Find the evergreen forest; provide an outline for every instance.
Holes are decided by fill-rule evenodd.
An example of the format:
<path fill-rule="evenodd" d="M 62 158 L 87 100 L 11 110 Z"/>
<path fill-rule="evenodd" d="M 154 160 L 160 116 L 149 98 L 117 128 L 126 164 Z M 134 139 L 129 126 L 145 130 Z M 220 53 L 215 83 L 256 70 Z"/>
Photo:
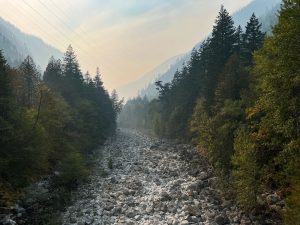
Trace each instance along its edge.
<path fill-rule="evenodd" d="M 87 179 L 92 166 L 88 160 L 94 149 L 103 144 L 108 137 L 115 132 L 117 115 L 121 108 L 122 103 L 115 92 L 110 96 L 103 86 L 99 69 L 97 69 L 93 80 L 89 74 L 82 74 L 76 55 L 71 46 L 69 46 L 62 60 L 51 58 L 44 73 L 40 73 L 30 55 L 18 67 L 13 68 L 8 65 L 1 51 L 0 54 L 0 147 L 0 203 L 1 207 L 10 207 L 18 199 L 22 198 L 25 188 L 47 176 L 55 177 L 51 179 L 54 190 L 60 195 L 52 201 L 57 205 L 65 206 L 68 201 L 70 192 Z M 40 212 L 32 217 L 39 217 Z"/>
<path fill-rule="evenodd" d="M 204 41 L 199 49 L 194 49 L 189 63 L 175 73 L 173 80 L 169 83 L 155 82 L 160 97 L 150 101 L 145 97 L 139 97 L 129 100 L 124 107 L 119 119 L 120 126 L 142 129 L 157 135 L 162 138 L 173 139 L 188 143 L 193 143 L 197 148 L 200 154 L 204 156 L 213 167 L 219 178 L 218 184 L 225 197 L 232 198 L 246 211 L 252 211 L 265 207 L 261 202 L 261 196 L 265 193 L 276 193 L 285 199 L 286 207 L 281 214 L 286 224 L 299 224 L 300 218 L 300 98 L 300 2 L 296 0 L 284 0 L 278 15 L 278 24 L 273 27 L 272 34 L 266 34 L 262 32 L 262 25 L 254 13 L 245 27 L 235 27 L 232 18 L 226 9 L 222 7 L 216 19 L 210 36 Z"/>
<path fill-rule="evenodd" d="M 236 7 L 245 7 L 232 14 L 222 5 L 216 17 L 209 34 L 191 52 L 174 56 L 135 81 L 137 74 L 170 53 L 178 53 L 195 33 L 188 33 L 191 27 L 205 33 L 205 27 L 197 27 L 196 23 L 184 24 L 201 15 L 196 15 L 193 6 L 203 8 L 197 1 L 125 1 L 82 1 L 57 3 L 44 1 L 29 2 L 24 0 L 17 3 L 7 1 L 2 7 L 13 7 L 26 15 L 32 12 L 38 29 L 34 33 L 40 33 L 40 37 L 25 33 L 26 29 L 36 29 L 27 22 L 22 23 L 9 12 L 4 16 L 20 26 L 20 30 L 13 23 L 0 18 L 0 225 L 33 225 L 162 224 L 183 225 L 193 224 L 234 225 L 300 225 L 300 0 L 270 0 L 236 1 Z M 137 96 L 126 101 L 117 93 L 137 93 L 136 89 L 146 82 L 150 82 Z M 103 66 L 91 73 L 82 69 L 96 66 L 95 61 Z M 50 44 L 67 47 L 70 39 L 72 44 L 62 53 Z M 212 9 L 212 1 L 206 1 L 207 13 Z M 171 41 L 169 36 L 176 28 L 177 36 Z M 88 16 L 77 14 L 85 9 Z M 249 13 L 249 20 L 245 23 L 245 13 Z M 112 88 L 112 84 L 116 86 L 118 92 Z M 79 64 L 79 57 L 84 60 Z M 174 21 L 175 16 L 181 19 Z"/>

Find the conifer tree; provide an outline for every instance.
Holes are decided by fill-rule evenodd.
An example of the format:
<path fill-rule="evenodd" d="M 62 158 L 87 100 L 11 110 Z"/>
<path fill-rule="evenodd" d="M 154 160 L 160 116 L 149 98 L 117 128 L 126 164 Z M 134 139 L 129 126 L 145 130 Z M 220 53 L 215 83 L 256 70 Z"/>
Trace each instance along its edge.
<path fill-rule="evenodd" d="M 3 55 L 1 49 L 0 51 L 0 112 L 1 112 L 0 116 L 4 119 L 8 116 L 8 112 L 10 107 L 10 100 L 12 96 L 9 78 L 8 70 L 8 66 L 6 61 Z M 0 128 L 1 130 L 1 125 Z"/>
<path fill-rule="evenodd" d="M 299 69 L 300 53 L 299 49 L 300 45 L 300 20 L 299 1 L 293 0 L 286 0 L 283 5 L 278 24 L 273 31 L 273 36 L 267 38 L 262 49 L 255 55 L 255 60 L 256 64 L 255 71 L 258 81 L 258 90 L 259 98 L 256 105 L 250 111 L 254 113 L 262 112 L 265 116 L 261 118 L 259 126 L 261 130 L 268 131 L 273 134 L 270 143 L 270 151 L 273 152 L 269 157 L 274 157 L 277 151 L 289 151 L 294 148 L 295 154 L 299 152 L 296 146 L 299 146 L 300 134 L 299 130 L 300 118 L 300 98 L 299 94 L 300 86 L 300 78 Z M 278 142 L 279 137 L 285 141 Z"/>
<path fill-rule="evenodd" d="M 214 60 L 216 67 L 224 65 L 231 54 L 233 53 L 234 45 L 236 42 L 236 30 L 234 26 L 234 22 L 232 18 L 229 14 L 227 10 L 222 6 L 214 25 L 210 41 L 210 45 L 212 49 L 212 56 Z"/>
<path fill-rule="evenodd" d="M 204 93 L 208 105 L 213 105 L 215 89 L 217 84 L 219 75 L 230 56 L 233 54 L 237 40 L 236 30 L 234 26 L 234 22 L 232 18 L 224 7 L 222 6 L 214 25 L 211 37 L 209 40 L 209 44 L 204 53 L 207 57 L 206 62 L 207 63 L 205 71 L 204 84 Z"/>
<path fill-rule="evenodd" d="M 83 81 L 83 77 L 78 63 L 77 57 L 71 45 L 69 45 L 66 52 L 63 60 L 64 64 L 64 75 L 69 82 L 80 83 L 84 82 Z"/>
<path fill-rule="evenodd" d="M 273 191 L 276 190 L 284 191 L 290 186 L 291 201 L 287 206 L 286 210 L 287 214 L 287 224 L 297 224 L 299 216 L 299 188 L 299 181 L 295 177 L 299 174 L 300 140 L 299 130 L 300 118 L 300 98 L 299 94 L 300 86 L 300 75 L 299 71 L 300 53 L 300 2 L 297 0 L 284 0 L 279 17 L 279 22 L 273 31 L 273 36 L 267 37 L 264 42 L 262 48 L 254 56 L 255 65 L 254 70 L 256 81 L 256 96 L 258 96 L 253 106 L 246 110 L 248 127 L 247 136 L 249 137 L 247 141 L 236 140 L 236 153 L 233 157 L 235 168 L 233 172 L 235 181 L 241 187 L 245 187 L 250 180 L 254 181 L 261 180 L 260 188 Z M 256 20 L 253 16 L 252 23 L 248 23 L 248 31 L 256 31 L 259 26 Z M 256 171 L 250 178 L 249 170 L 246 172 L 244 162 L 256 162 L 250 166 Z M 250 199 L 245 192 L 245 188 L 236 189 L 241 194 L 243 199 Z M 254 49 L 260 46 L 249 41 L 249 49 Z M 238 131 L 237 137 L 243 136 L 242 131 Z M 252 37 L 257 40 L 258 44 L 262 36 L 256 39 L 256 35 Z M 258 189 L 253 191 L 257 193 Z"/>
<path fill-rule="evenodd" d="M 262 32 L 262 25 L 257 18 L 254 13 L 253 13 L 248 23 L 247 23 L 245 32 L 243 35 L 243 40 L 242 55 L 246 65 L 251 65 L 252 63 L 252 56 L 254 52 L 260 48 L 261 48 L 265 34 L 265 33 Z"/>
<path fill-rule="evenodd" d="M 99 89 L 102 88 L 103 88 L 103 83 L 101 79 L 101 76 L 99 67 L 97 67 L 96 72 L 95 78 L 94 79 L 95 87 Z"/>
<path fill-rule="evenodd" d="M 54 57 L 51 57 L 44 73 L 43 79 L 47 84 L 50 88 L 54 88 L 57 90 L 59 89 L 62 81 L 62 68 L 61 61 L 59 60 L 55 60 Z"/>
<path fill-rule="evenodd" d="M 23 86 L 22 101 L 22 105 L 28 107 L 32 107 L 37 100 L 38 99 L 39 91 L 38 89 L 40 81 L 40 74 L 36 67 L 36 65 L 33 60 L 29 55 L 22 63 L 19 68 L 19 70 L 23 80 Z"/>
<path fill-rule="evenodd" d="M 245 76 L 240 69 L 240 62 L 238 54 L 235 54 L 230 57 L 228 61 L 224 67 L 223 71 L 220 73 L 218 82 L 215 93 L 215 111 L 218 107 L 218 111 L 222 105 L 223 106 L 224 103 L 226 99 L 237 100 L 240 98 L 240 92 L 244 85 L 242 81 L 244 76 Z"/>
<path fill-rule="evenodd" d="M 122 99 L 120 100 L 118 95 L 115 89 L 114 89 L 111 94 L 110 98 L 112 102 L 113 108 L 117 116 L 117 114 L 121 112 L 123 102 L 124 100 Z"/>
<path fill-rule="evenodd" d="M 236 41 L 235 45 L 234 50 L 237 54 L 241 54 L 240 53 L 242 47 L 243 39 L 243 31 L 241 26 L 239 25 L 236 30 Z"/>

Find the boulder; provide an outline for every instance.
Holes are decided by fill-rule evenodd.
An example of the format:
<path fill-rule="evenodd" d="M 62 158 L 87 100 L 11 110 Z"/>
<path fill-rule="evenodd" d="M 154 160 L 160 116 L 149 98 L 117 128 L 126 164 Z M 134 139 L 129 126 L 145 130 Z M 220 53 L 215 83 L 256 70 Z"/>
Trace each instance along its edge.
<path fill-rule="evenodd" d="M 207 172 L 203 171 L 201 172 L 200 172 L 199 176 L 198 176 L 200 180 L 205 180 L 209 178 L 209 176 Z"/>
<path fill-rule="evenodd" d="M 223 225 L 230 224 L 230 221 L 226 215 L 219 215 L 215 218 L 215 222 L 219 225 Z"/>
<path fill-rule="evenodd" d="M 268 204 L 271 205 L 275 204 L 281 200 L 279 196 L 276 194 L 269 194 L 271 195 L 267 195 L 266 199 Z"/>
<path fill-rule="evenodd" d="M 172 200 L 172 198 L 167 192 L 163 191 L 160 196 L 160 200 L 163 201 L 168 201 Z"/>
<path fill-rule="evenodd" d="M 134 210 L 130 209 L 128 209 L 125 214 L 128 218 L 134 218 L 136 216 L 136 212 Z"/>

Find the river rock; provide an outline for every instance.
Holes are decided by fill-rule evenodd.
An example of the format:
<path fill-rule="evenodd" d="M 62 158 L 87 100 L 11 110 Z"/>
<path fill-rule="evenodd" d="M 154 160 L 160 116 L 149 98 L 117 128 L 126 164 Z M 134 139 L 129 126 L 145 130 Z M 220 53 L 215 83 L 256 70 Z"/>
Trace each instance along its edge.
<path fill-rule="evenodd" d="M 219 225 L 223 225 L 230 224 L 230 221 L 227 216 L 223 215 L 220 215 L 215 218 L 215 222 Z"/>
<path fill-rule="evenodd" d="M 189 224 L 210 225 L 221 225 L 230 224 L 229 220 L 234 221 L 233 225 L 245 224 L 249 221 L 243 212 L 232 202 L 228 204 L 221 200 L 216 185 L 216 178 L 212 177 L 213 171 L 206 161 L 198 153 L 193 146 L 178 144 L 148 136 L 136 131 L 120 129 L 115 137 L 105 143 L 99 151 L 99 156 L 95 153 L 95 172 L 91 174 L 89 183 L 80 187 L 74 195 L 73 204 L 67 208 L 63 215 L 63 225 L 77 225 L 81 222 L 88 224 L 124 224 L 163 225 L 167 224 L 178 225 Z M 113 171 L 107 168 L 109 159 L 113 159 L 114 165 Z M 279 203 L 278 199 L 270 196 L 270 203 Z M 99 171 L 108 171 L 105 177 L 99 175 Z"/>

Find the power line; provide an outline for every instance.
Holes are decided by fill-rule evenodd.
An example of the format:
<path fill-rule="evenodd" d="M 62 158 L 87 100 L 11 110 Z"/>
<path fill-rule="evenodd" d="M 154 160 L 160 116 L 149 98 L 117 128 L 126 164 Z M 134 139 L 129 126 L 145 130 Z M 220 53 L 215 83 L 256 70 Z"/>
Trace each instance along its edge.
<path fill-rule="evenodd" d="M 82 36 L 75 31 L 58 16 L 57 15 L 57 14 L 52 11 L 54 10 L 51 10 L 48 6 L 41 2 L 41 0 L 38 1 L 54 16 L 63 24 L 70 30 L 76 34 L 82 39 L 84 40 L 86 44 L 90 46 L 92 49 L 93 47 L 94 49 L 95 43 L 94 46 L 90 45 L 90 43 L 83 38 L 82 37 Z M 107 60 L 103 59 L 105 62 L 106 60 L 107 67 L 112 68 L 116 68 L 116 66 L 111 66 L 111 62 L 110 64 Z M 53 3 L 52 4 L 56 6 L 56 8 L 58 8 L 55 3 L 51 0 L 49 0 Z M 98 56 L 93 54 L 93 55 L 96 59 Z M 121 71 L 120 69 L 117 70 Z M 59 10 L 62 12 L 60 9 Z M 66 18 L 68 19 L 67 16 Z"/>
<path fill-rule="evenodd" d="M 50 23 L 48 19 L 44 17 L 41 13 L 34 8 L 27 2 L 24 0 L 23 1 L 24 3 L 36 13 L 45 20 L 46 24 L 47 23 L 62 35 L 72 43 L 72 39 L 71 41 L 70 38 L 64 33 L 60 30 L 59 30 L 54 26 L 52 26 L 54 25 Z M 94 57 L 91 57 L 90 53 L 78 45 L 77 46 L 83 53 L 85 53 L 86 57 L 87 55 L 89 59 L 87 60 L 92 61 L 93 61 L 97 66 L 98 62 L 96 62 Z"/>
<path fill-rule="evenodd" d="M 55 30 L 63 36 L 72 43 L 72 41 L 65 33 L 58 29 L 43 15 L 37 10 L 36 9 L 32 7 L 33 6 L 24 0 L 23 1 L 27 7 L 28 7 L 41 17 L 43 20 Z M 94 57 L 91 57 L 91 54 L 81 47 L 75 45 L 75 48 L 79 47 L 78 48 L 89 58 L 86 60 L 81 60 L 86 62 L 91 61 L 93 61 L 95 65 L 96 68 L 98 64 L 98 63 L 96 60 L 97 57 L 99 57 L 98 55 L 94 55 Z M 106 61 L 106 65 L 102 65 L 102 69 L 104 67 L 115 68 L 116 70 L 116 66 L 111 66 L 104 58 L 103 61 Z M 41 29 L 41 28 L 36 22 L 36 20 L 34 20 L 35 23 L 43 32 L 41 32 L 47 34 L 47 36 L 50 36 L 48 32 L 43 31 L 45 29 Z M 59 44 L 63 43 L 58 39 L 57 40 L 57 36 L 55 36 L 56 42 L 61 43 Z M 35 17 L 34 16 L 33 13 L 31 16 Z M 69 26 L 65 24 L 65 25 L 69 27 Z M 65 45 L 65 42 L 64 44 L 61 45 Z M 117 70 L 121 71 L 120 69 Z M 22 14 L 24 14 L 23 11 Z M 54 14 L 53 11 L 52 14 Z M 28 15 L 25 16 L 28 17 Z M 57 15 L 56 16 L 57 18 Z"/>
<path fill-rule="evenodd" d="M 12 6 L 27 18 L 29 18 L 33 17 L 33 20 L 30 21 L 33 21 L 36 26 L 38 27 L 41 32 L 41 33 L 45 33 L 48 36 L 52 36 L 51 38 L 56 40 L 60 45 L 64 46 L 68 45 L 66 43 L 62 42 L 61 41 L 61 40 L 56 37 L 58 36 L 49 35 L 49 33 L 47 32 L 45 32 L 45 30 L 41 28 L 41 27 L 37 22 L 36 24 L 37 19 L 36 18 L 35 19 L 33 14 L 31 14 L 31 17 L 28 17 L 28 15 L 24 13 L 24 8 L 20 9 L 19 6 L 22 7 L 19 5 L 16 5 Z M 90 56 L 86 51 L 83 53 L 87 53 L 86 54 L 89 58 L 89 60 L 91 60 Z M 49 23 L 47 20 L 46 22 L 49 24 Z M 95 60 L 95 63 L 96 64 L 99 64 L 97 63 L 96 62 Z M 13 2 L 12 0 L 10 3 Z M 37 11 L 35 10 L 34 10 L 35 12 Z M 50 25 L 52 26 L 51 23 Z M 32 8 L 31 6 L 30 8 Z M 50 33 L 51 35 L 51 32 Z M 56 38 L 53 38 L 54 37 Z M 92 59 L 93 61 L 93 58 Z"/>
<path fill-rule="evenodd" d="M 57 31 L 63 36 L 71 42 L 73 41 L 64 33 L 60 30 L 55 27 L 50 21 L 49 23 L 49 20 L 45 17 L 37 10 L 34 8 L 28 3 L 24 0 L 23 1 L 24 3 L 35 12 L 42 18 L 43 18 L 46 23 L 47 23 Z M 88 52 L 84 49 L 79 46 L 76 47 L 78 47 L 83 51 L 87 53 L 88 55 Z"/>
<path fill-rule="evenodd" d="M 62 9 L 61 11 L 61 8 L 57 6 L 57 5 L 53 0 L 49 0 L 56 9 L 58 11 L 64 16 L 66 20 L 69 20 L 70 18 L 70 16 L 66 14 Z M 80 27 L 77 28 L 81 30 L 81 32 L 85 33 L 87 32 Z M 69 10 L 68 12 L 70 12 Z"/>
<path fill-rule="evenodd" d="M 73 41 L 69 39 L 69 37 L 59 30 L 49 22 L 49 20 L 43 16 L 40 12 L 35 9 L 28 3 L 24 0 L 23 1 L 24 3 L 38 14 L 51 26 L 60 33 L 64 36 L 70 41 L 72 42 Z M 90 59 L 88 60 L 93 60 L 95 64 L 99 64 L 95 61 L 95 58 L 93 57 L 91 57 L 90 53 L 86 51 L 86 50 L 82 48 L 78 45 L 77 47 L 81 49 Z M 114 67 L 109 66 L 109 62 L 107 65 L 112 68 Z"/>
<path fill-rule="evenodd" d="M 62 41 L 55 36 L 51 35 L 51 33 L 45 32 L 47 31 L 43 28 L 37 23 L 36 24 L 36 20 L 32 19 L 34 20 L 31 19 L 31 21 L 38 29 L 39 31 L 40 29 L 40 33 L 42 33 L 47 34 L 45 35 L 49 37 L 52 36 L 51 38 L 55 40 L 58 43 L 63 46 L 66 44 L 62 42 L 60 42 Z M 29 18 L 28 15 L 25 14 L 18 6 L 14 5 L 13 7 L 21 14 L 22 14 L 27 18 Z M 16 21 L 20 18 L 15 17 L 14 14 L 6 14 L 8 19 L 10 17 L 14 18 L 15 22 Z M 12 1 L 8 2 L 10 3 L 14 2 Z"/>
<path fill-rule="evenodd" d="M 40 0 L 39 0 L 40 4 L 41 4 L 55 17 L 64 25 L 72 32 L 74 33 L 83 40 L 84 40 L 86 44 L 87 44 L 91 47 L 93 48 L 95 46 L 91 46 L 90 43 L 85 40 L 83 36 L 82 36 L 78 33 L 71 27 L 67 24 L 55 13 L 45 4 Z"/>

